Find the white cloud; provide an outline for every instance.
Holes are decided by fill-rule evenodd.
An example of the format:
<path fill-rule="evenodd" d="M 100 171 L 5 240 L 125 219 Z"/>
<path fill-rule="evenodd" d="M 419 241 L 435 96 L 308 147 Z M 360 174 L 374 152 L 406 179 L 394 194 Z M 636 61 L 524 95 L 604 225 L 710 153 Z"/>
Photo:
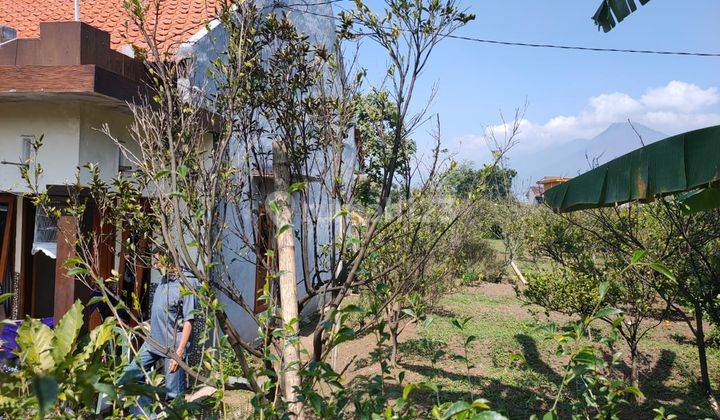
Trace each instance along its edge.
<path fill-rule="evenodd" d="M 575 115 L 558 115 L 543 123 L 523 120 L 521 126 L 520 143 L 517 147 L 518 152 L 528 152 L 579 138 L 589 138 L 598 134 L 614 122 L 623 122 L 629 119 L 670 135 L 720 123 L 720 110 L 713 108 L 720 100 L 720 94 L 717 87 L 702 88 L 694 84 L 680 81 L 671 81 L 667 85 L 648 89 L 638 98 L 619 92 L 605 93 L 589 98 L 587 106 Z M 501 124 L 488 127 L 483 134 L 467 134 L 458 139 L 463 152 L 481 152 L 489 150 L 483 137 L 491 130 L 501 135 L 506 128 Z"/>
<path fill-rule="evenodd" d="M 622 118 L 627 115 L 637 112 L 642 109 L 642 104 L 630 96 L 624 93 L 611 93 L 609 94 L 602 94 L 589 99 L 589 109 L 582 114 L 582 118 L 584 122 L 610 123 Z"/>
<path fill-rule="evenodd" d="M 641 98 L 642 103 L 649 108 L 654 109 L 673 109 L 682 112 L 689 113 L 715 104 L 719 101 L 718 89 L 714 87 L 703 89 L 694 84 L 678 81 L 671 81 L 664 87 L 649 89 Z"/>

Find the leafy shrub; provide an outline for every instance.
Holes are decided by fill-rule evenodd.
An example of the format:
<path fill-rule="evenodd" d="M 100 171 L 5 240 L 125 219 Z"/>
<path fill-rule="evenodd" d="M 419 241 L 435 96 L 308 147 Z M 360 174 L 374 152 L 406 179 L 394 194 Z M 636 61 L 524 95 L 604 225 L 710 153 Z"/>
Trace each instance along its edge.
<path fill-rule="evenodd" d="M 477 232 L 473 233 L 471 229 L 465 224 L 459 224 L 449 249 L 451 262 L 454 268 L 454 274 L 461 279 L 461 284 L 466 285 L 482 281 L 496 283 L 500 281 L 505 273 L 505 263 L 482 235 Z"/>
<path fill-rule="evenodd" d="M 80 331 L 83 324 L 82 305 L 78 300 L 58 323 L 54 330 L 36 319 L 27 318 L 19 327 L 16 340 L 18 345 L 16 352 L 18 359 L 17 371 L 0 373 L 0 414 L 9 418 L 37 417 L 50 416 L 54 418 L 69 417 L 85 417 L 93 413 L 98 397 L 102 393 L 111 397 L 117 396 L 113 383 L 119 368 L 108 361 L 104 346 L 115 338 L 115 321 L 111 317 L 92 331 L 86 339 L 80 340 Z"/>
<path fill-rule="evenodd" d="M 470 285 L 476 283 L 480 280 L 480 274 L 476 271 L 474 269 L 470 269 L 462 274 L 460 278 L 460 280 L 462 285 Z"/>
<path fill-rule="evenodd" d="M 521 291 L 521 296 L 526 302 L 541 306 L 548 311 L 554 311 L 567 314 L 574 314 L 589 315 L 598 304 L 597 288 L 601 281 L 596 277 L 561 266 L 553 266 L 551 267 L 528 272 L 526 276 L 527 280 L 526 288 Z"/>
<path fill-rule="evenodd" d="M 720 349 L 720 327 L 714 326 L 706 336 L 706 345 L 711 348 Z"/>

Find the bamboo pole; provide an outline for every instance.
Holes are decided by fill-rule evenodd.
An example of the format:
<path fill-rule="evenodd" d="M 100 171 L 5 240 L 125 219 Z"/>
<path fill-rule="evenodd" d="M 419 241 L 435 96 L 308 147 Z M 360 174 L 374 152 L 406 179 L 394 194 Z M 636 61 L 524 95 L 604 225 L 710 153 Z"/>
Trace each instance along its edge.
<path fill-rule="evenodd" d="M 289 192 L 291 180 L 290 167 L 286 148 L 281 141 L 274 141 L 273 146 L 273 170 L 275 178 L 274 194 L 271 198 L 277 203 L 276 225 L 277 229 L 278 260 L 281 314 L 286 336 L 283 346 L 283 394 L 289 406 L 289 411 L 298 417 L 302 419 L 302 403 L 298 402 L 297 391 L 301 384 L 298 372 L 299 360 L 299 342 L 297 334 L 299 325 L 294 230 L 292 226 L 292 198 Z"/>
<path fill-rule="evenodd" d="M 521 281 L 523 285 L 527 285 L 527 282 L 524 276 L 516 264 L 513 260 L 510 260 L 510 265 L 517 276 Z"/>

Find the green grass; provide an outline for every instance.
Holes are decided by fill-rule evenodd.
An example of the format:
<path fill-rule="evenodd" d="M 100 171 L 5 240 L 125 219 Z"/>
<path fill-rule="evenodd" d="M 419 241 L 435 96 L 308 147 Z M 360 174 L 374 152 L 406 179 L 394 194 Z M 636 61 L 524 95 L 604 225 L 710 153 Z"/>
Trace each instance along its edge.
<path fill-rule="evenodd" d="M 403 357 L 402 368 L 432 380 L 442 387 L 441 397 L 446 400 L 483 397 L 491 401 L 493 408 L 512 418 L 527 418 L 533 414 L 541 414 L 550 407 L 562 374 L 563 359 L 554 356 L 555 346 L 544 329 L 549 321 L 531 316 L 513 295 L 489 296 L 475 289 L 446 296 L 441 302 L 442 307 L 428 331 L 429 337 L 441 341 L 448 353 L 462 353 L 462 333 L 450 324 L 453 317 L 471 317 L 465 334 L 478 336 L 469 357 L 474 365 L 468 381 L 463 364 L 453 360 L 450 355 L 443 357 L 434 371 L 420 345 L 421 333 L 406 340 L 401 347 Z M 641 381 L 641 387 L 648 400 L 640 407 L 626 409 L 623 417 L 638 418 L 652 418 L 652 408 L 665 406 L 667 411 L 681 418 L 695 418 L 711 415 L 703 396 L 690 375 L 698 375 L 697 359 L 694 347 L 686 342 L 679 341 L 660 329 L 641 343 L 642 350 L 648 357 Z M 716 384 L 720 383 L 720 352 L 712 350 L 710 354 L 710 368 Z M 511 357 L 516 354 L 523 355 L 526 364 L 510 364 Z M 568 409 L 566 402 L 563 411 Z"/>

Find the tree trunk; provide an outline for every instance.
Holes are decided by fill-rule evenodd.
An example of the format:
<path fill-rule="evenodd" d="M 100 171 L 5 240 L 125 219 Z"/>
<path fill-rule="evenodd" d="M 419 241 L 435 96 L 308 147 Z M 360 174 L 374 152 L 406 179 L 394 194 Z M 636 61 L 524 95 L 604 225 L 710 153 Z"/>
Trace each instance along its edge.
<path fill-rule="evenodd" d="M 391 354 L 391 363 L 393 367 L 396 367 L 398 363 L 398 327 L 397 323 L 390 326 L 390 331 L 392 351 Z"/>
<path fill-rule="evenodd" d="M 634 343 L 630 348 L 630 382 L 633 387 L 639 390 L 640 388 L 638 366 L 638 355 L 637 343 Z M 638 398 L 634 396 L 631 396 L 632 400 L 636 404 L 640 404 L 643 402 L 643 398 Z"/>
<path fill-rule="evenodd" d="M 387 323 L 390 334 L 391 344 L 391 363 L 393 367 L 396 367 L 398 362 L 398 339 L 400 305 L 399 302 L 394 302 L 387 310 Z"/>
<path fill-rule="evenodd" d="M 240 363 L 243 374 L 247 379 L 251 387 L 254 392 L 260 392 L 261 390 L 255 379 L 250 373 L 250 368 L 245 356 L 241 340 L 236 330 L 230 322 L 226 314 L 222 309 L 215 310 L 215 315 L 218 320 L 219 325 L 222 331 L 226 334 L 229 343 L 235 354 L 237 359 Z"/>
<path fill-rule="evenodd" d="M 273 146 L 273 153 L 274 191 L 273 198 L 277 205 L 278 211 L 276 215 L 278 268 L 279 272 L 280 306 L 283 325 L 287 335 L 283 344 L 283 394 L 291 413 L 302 418 L 302 404 L 299 400 L 297 392 L 301 384 L 298 370 L 300 361 L 297 331 L 299 325 L 294 231 L 292 227 L 293 220 L 292 213 L 292 198 L 289 192 L 291 181 L 290 167 L 286 147 L 281 141 L 274 141 Z"/>
<path fill-rule="evenodd" d="M 714 412 L 715 416 L 720 419 L 720 405 L 714 395 L 713 392 L 708 370 L 705 342 L 702 311 L 701 307 L 695 306 L 696 332 L 696 344 L 698 348 L 699 361 L 701 373 L 701 380 L 703 389 L 706 394 L 707 399 L 710 406 Z"/>

